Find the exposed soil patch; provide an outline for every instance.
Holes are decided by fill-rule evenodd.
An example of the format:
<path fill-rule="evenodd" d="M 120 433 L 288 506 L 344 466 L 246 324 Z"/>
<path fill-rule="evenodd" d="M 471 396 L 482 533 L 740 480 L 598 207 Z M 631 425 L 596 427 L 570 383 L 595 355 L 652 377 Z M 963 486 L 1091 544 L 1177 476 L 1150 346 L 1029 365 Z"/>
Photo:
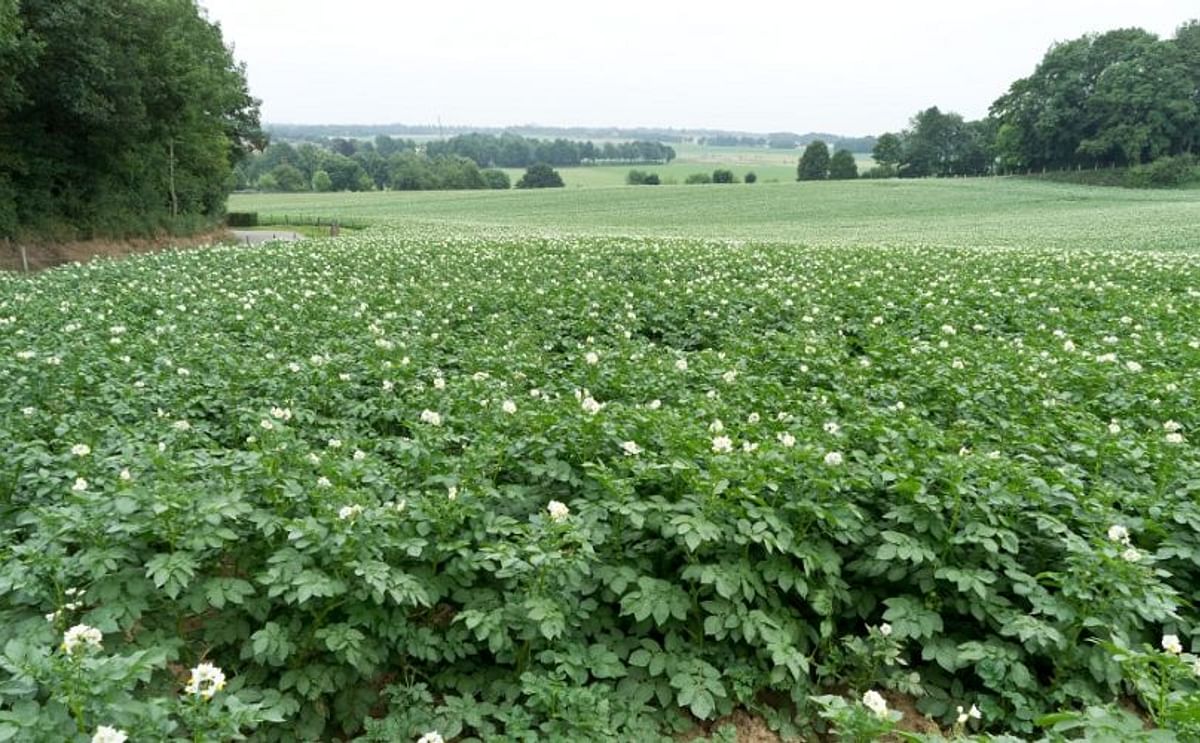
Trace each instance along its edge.
<path fill-rule="evenodd" d="M 763 718 L 748 711 L 739 709 L 731 714 L 708 723 L 702 723 L 692 730 L 677 737 L 679 741 L 688 743 L 710 736 L 725 725 L 732 724 L 736 730 L 738 743 L 791 743 L 794 739 L 785 739 L 771 729 Z M 883 693 L 890 709 L 899 711 L 904 715 L 897 726 L 899 732 L 929 734 L 943 734 L 938 724 L 918 711 L 913 697 L 889 691 Z M 833 741 L 832 737 L 818 734 L 814 741 Z M 885 741 L 898 741 L 899 737 L 893 735 L 883 739 Z"/>
<path fill-rule="evenodd" d="M 154 238 L 119 240 L 107 240 L 101 239 L 60 243 L 24 242 L 29 271 L 37 271 L 72 262 L 84 262 L 94 257 L 120 257 L 169 249 L 180 249 L 198 247 L 231 240 L 231 235 L 226 229 L 187 237 L 164 236 Z M 0 270 L 23 271 L 19 243 L 0 241 Z"/>
<path fill-rule="evenodd" d="M 682 735 L 677 739 L 683 742 L 688 742 L 707 737 L 725 725 L 732 724 L 736 729 L 738 743 L 783 743 L 784 739 L 770 729 L 766 722 L 760 717 L 743 710 L 738 710 L 727 716 L 720 718 Z"/>

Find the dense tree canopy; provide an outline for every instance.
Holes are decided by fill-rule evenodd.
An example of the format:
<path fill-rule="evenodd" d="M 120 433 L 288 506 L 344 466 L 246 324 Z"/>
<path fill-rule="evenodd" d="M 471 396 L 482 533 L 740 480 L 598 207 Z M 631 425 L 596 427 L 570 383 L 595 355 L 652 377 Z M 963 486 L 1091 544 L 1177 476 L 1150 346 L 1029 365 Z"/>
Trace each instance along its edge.
<path fill-rule="evenodd" d="M 1030 76 L 1016 81 L 992 106 L 992 115 L 998 123 L 997 152 L 1003 167 L 1017 169 L 1087 167 L 1105 165 L 1133 165 L 1193 150 L 1200 135 L 1200 26 L 1194 20 L 1179 29 L 1174 39 L 1163 40 L 1141 29 L 1123 29 L 1083 37 L 1053 46 Z"/>
<path fill-rule="evenodd" d="M 818 140 L 808 144 L 800 160 L 798 166 L 798 180 L 802 181 L 813 180 L 824 180 L 829 176 L 830 156 L 828 147 L 825 142 Z"/>
<path fill-rule="evenodd" d="M 257 102 L 248 93 L 244 71 L 223 42 L 219 28 L 208 21 L 192 0 L 0 0 L 0 205 L 0 235 L 52 231 L 59 235 L 126 234 L 199 226 L 220 217 L 232 183 L 231 166 L 252 147 L 262 144 Z"/>
<path fill-rule="evenodd" d="M 565 140 L 536 140 L 510 134 L 499 135 L 467 134 L 444 140 L 422 142 L 379 135 L 372 140 L 335 138 L 295 145 L 287 142 L 277 142 L 241 164 L 236 172 L 238 188 L 291 191 L 286 184 L 298 182 L 281 178 L 278 168 L 286 164 L 299 169 L 305 183 L 311 184 L 318 169 L 330 174 L 333 191 L 474 189 L 479 188 L 507 188 L 509 182 L 501 171 L 485 169 L 527 167 L 538 162 L 553 166 L 567 165 L 668 162 L 676 156 L 671 147 L 655 142 L 642 141 L 598 144 Z"/>
<path fill-rule="evenodd" d="M 874 160 L 881 166 L 893 168 L 898 168 L 903 158 L 903 142 L 899 135 L 892 133 L 885 133 L 878 138 L 872 152 Z"/>
<path fill-rule="evenodd" d="M 845 149 L 836 151 L 830 160 L 829 171 L 829 179 L 834 180 L 843 180 L 854 179 L 858 177 L 858 172 L 857 163 L 853 153 Z"/>
<path fill-rule="evenodd" d="M 616 164 L 633 163 L 667 163 L 674 159 L 676 154 L 673 148 L 658 142 L 644 141 L 594 143 L 590 141 L 573 141 L 561 138 L 552 140 L 531 139 L 508 133 L 499 136 L 472 133 L 429 142 L 424 149 L 429 156 L 450 155 L 469 158 L 481 167 L 502 167 L 519 168 L 542 162 L 555 167 L 602 163 Z"/>

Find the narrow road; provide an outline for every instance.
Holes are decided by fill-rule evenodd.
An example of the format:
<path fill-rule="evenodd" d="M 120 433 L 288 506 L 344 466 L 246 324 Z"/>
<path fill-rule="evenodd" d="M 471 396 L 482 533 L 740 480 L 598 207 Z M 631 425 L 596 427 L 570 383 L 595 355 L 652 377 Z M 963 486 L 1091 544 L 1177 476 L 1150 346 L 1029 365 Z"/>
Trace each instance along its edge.
<path fill-rule="evenodd" d="M 242 230 L 231 230 L 234 237 L 241 243 L 249 245 L 257 245 L 272 241 L 284 241 L 289 242 L 303 240 L 304 236 L 298 233 L 290 231 Z"/>

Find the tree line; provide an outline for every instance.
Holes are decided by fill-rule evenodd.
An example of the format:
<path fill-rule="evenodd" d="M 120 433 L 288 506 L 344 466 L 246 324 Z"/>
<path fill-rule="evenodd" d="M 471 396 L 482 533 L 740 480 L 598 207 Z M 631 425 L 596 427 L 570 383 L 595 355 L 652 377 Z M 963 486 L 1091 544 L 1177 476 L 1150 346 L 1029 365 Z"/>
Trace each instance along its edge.
<path fill-rule="evenodd" d="M 162 230 L 191 231 L 216 222 L 224 212 L 226 198 L 233 185 L 232 166 L 263 141 L 257 101 L 249 95 L 244 70 L 224 44 L 220 31 L 191 0 L 0 0 L 0 237 L 37 233 L 71 239 L 101 235 L 145 234 Z"/>
<path fill-rule="evenodd" d="M 509 176 L 498 168 L 530 168 L 535 165 L 560 166 L 567 165 L 669 162 L 676 154 L 671 147 L 655 142 L 601 143 L 530 139 L 510 134 L 490 135 L 473 133 L 424 143 L 380 134 L 372 141 L 338 138 L 295 146 L 286 142 L 273 142 L 261 153 L 248 158 L 237 170 L 238 188 L 289 192 L 318 191 L 424 190 L 510 188 Z"/>
<path fill-rule="evenodd" d="M 532 139 L 513 134 L 496 135 L 471 133 L 442 140 L 429 141 L 424 147 L 426 154 L 432 157 L 449 155 L 469 158 L 481 167 L 523 168 L 536 163 L 544 163 L 555 167 L 600 164 L 668 163 L 676 157 L 673 147 L 654 141 L 605 142 L 600 144 L 590 141 L 574 141 L 561 138 L 550 140 Z"/>
<path fill-rule="evenodd" d="M 1030 76 L 1015 81 L 992 105 L 987 118 L 968 122 L 958 114 L 931 107 L 916 113 L 906 130 L 880 135 L 872 151 L 878 166 L 865 175 L 880 177 L 961 176 L 1135 166 L 1130 185 L 1187 176 L 1200 136 L 1200 21 L 1192 20 L 1178 28 L 1173 38 L 1163 39 L 1142 29 L 1123 29 L 1088 35 L 1052 46 Z M 1136 170 L 1140 165 L 1163 161 L 1155 169 Z M 1180 157 L 1180 163 L 1165 162 Z"/>

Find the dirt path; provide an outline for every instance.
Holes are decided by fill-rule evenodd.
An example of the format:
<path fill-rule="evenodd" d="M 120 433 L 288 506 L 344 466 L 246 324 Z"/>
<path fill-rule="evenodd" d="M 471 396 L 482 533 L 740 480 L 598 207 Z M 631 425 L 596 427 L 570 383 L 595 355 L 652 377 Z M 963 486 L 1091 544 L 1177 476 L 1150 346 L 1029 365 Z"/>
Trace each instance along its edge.
<path fill-rule="evenodd" d="M 233 230 L 232 234 L 241 244 L 256 245 L 273 241 L 280 241 L 291 242 L 305 239 L 303 235 L 292 231 L 242 230 Z"/>

